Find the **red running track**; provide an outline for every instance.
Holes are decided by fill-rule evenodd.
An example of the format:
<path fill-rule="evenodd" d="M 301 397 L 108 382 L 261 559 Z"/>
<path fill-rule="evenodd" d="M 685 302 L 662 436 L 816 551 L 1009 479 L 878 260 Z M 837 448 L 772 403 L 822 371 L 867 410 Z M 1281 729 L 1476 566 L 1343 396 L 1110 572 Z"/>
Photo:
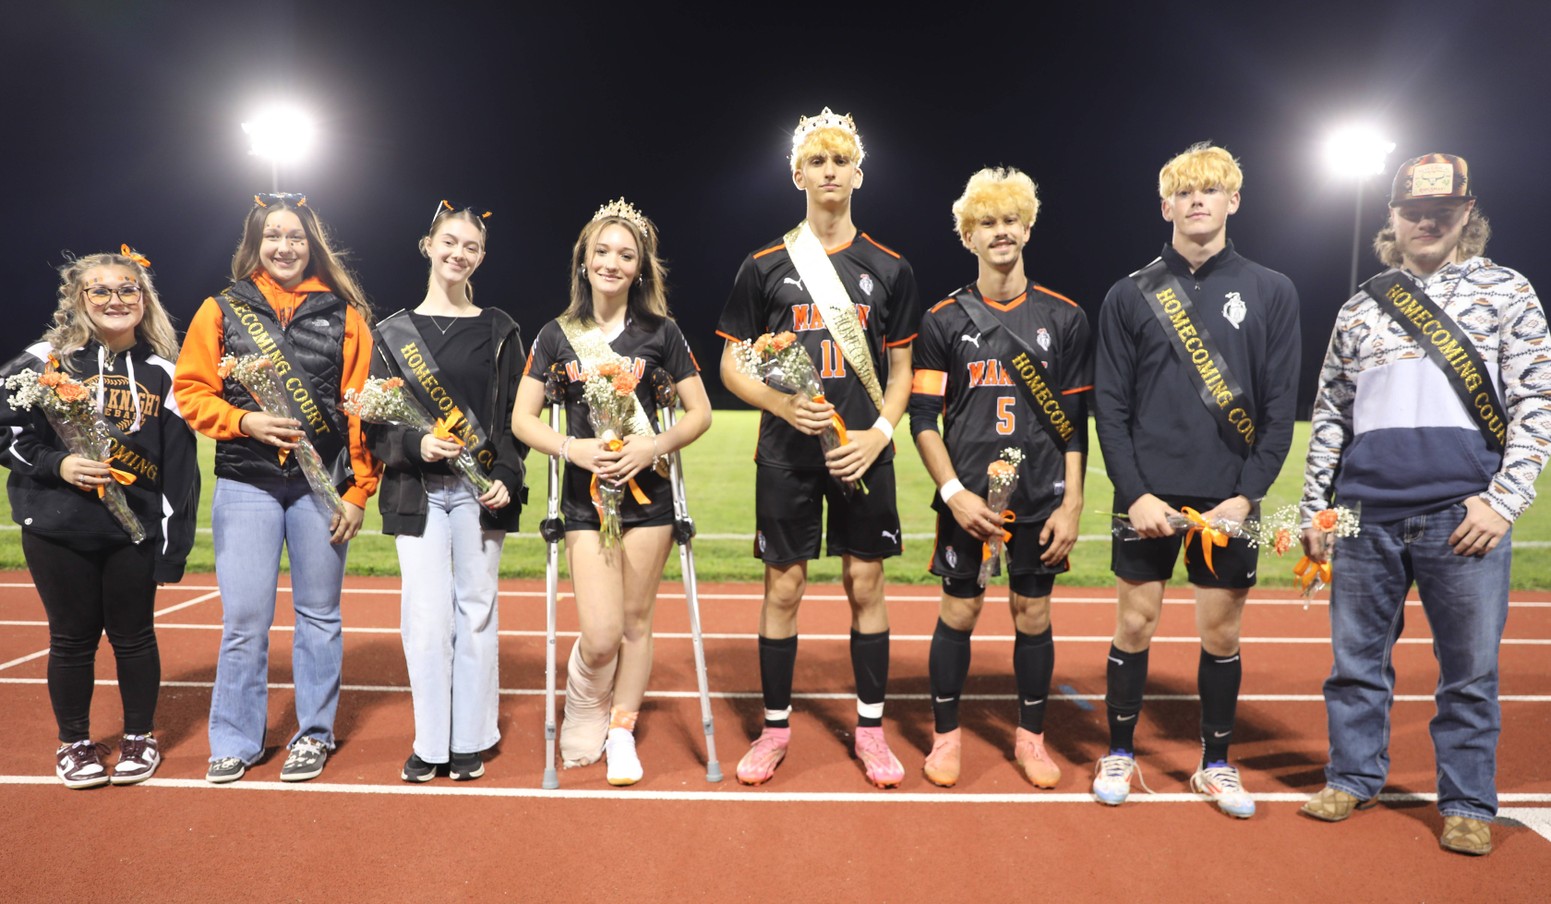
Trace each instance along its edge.
<path fill-rule="evenodd" d="M 607 786 L 602 765 L 562 772 L 559 791 L 541 791 L 544 598 L 536 582 L 503 582 L 501 743 L 479 781 L 408 786 L 396 777 L 412 737 L 410 703 L 397 628 L 397 580 L 352 578 L 345 598 L 346 652 L 337 749 L 321 779 L 294 786 L 277 782 L 281 756 L 271 755 L 234 786 L 214 787 L 202 780 L 208 754 L 204 726 L 219 639 L 220 605 L 212 577 L 194 576 L 160 592 L 158 620 L 164 682 L 157 724 L 166 759 L 156 779 L 137 787 L 68 792 L 50 774 L 54 732 L 44 681 L 48 632 L 26 573 L 0 576 L 0 748 L 11 754 L 0 770 L 0 810 L 19 826 L 0 871 L 0 901 L 70 901 L 122 891 L 174 901 L 365 900 L 956 900 L 1054 895 L 1066 900 L 1542 900 L 1551 865 L 1551 831 L 1551 774 L 1539 749 L 1551 726 L 1551 684 L 1544 664 L 1551 641 L 1551 601 L 1516 595 L 1503 651 L 1504 730 L 1498 768 L 1504 811 L 1491 857 L 1472 859 L 1440 852 L 1428 722 L 1436 671 L 1419 607 L 1395 656 L 1399 680 L 1386 804 L 1334 826 L 1299 817 L 1297 805 L 1321 785 L 1326 733 L 1319 686 L 1329 665 L 1327 613 L 1273 591 L 1256 593 L 1245 616 L 1245 677 L 1233 755 L 1260 807 L 1253 820 L 1232 820 L 1187 791 L 1198 748 L 1193 610 L 1184 589 L 1172 589 L 1155 645 L 1137 747 L 1152 796 L 1138 791 L 1123 808 L 1102 808 L 1086 795 L 1094 761 L 1104 750 L 1104 653 L 1114 623 L 1110 591 L 1056 588 L 1057 690 L 1047 721 L 1048 744 L 1065 775 L 1055 791 L 1033 790 L 1012 764 L 1011 623 L 1004 605 L 989 604 L 978 631 L 965 705 L 965 776 L 955 789 L 937 789 L 919 776 L 931 732 L 925 656 L 936 609 L 933 588 L 899 587 L 890 592 L 894 644 L 886 729 L 908 773 L 898 791 L 872 790 L 848 752 L 854 713 L 846 638 L 849 617 L 837 586 L 814 586 L 802 614 L 793 751 L 770 784 L 754 790 L 737 785 L 730 773 L 760 723 L 755 628 L 759 587 L 703 585 L 701 604 L 723 783 L 709 784 L 681 589 L 665 586 L 657 619 L 656 669 L 638 733 L 647 779 L 627 790 Z M 269 745 L 278 748 L 292 733 L 289 615 L 283 594 L 272 653 Z M 103 642 L 93 735 L 110 741 L 122 728 L 109 649 Z M 561 668 L 576 619 L 561 602 Z"/>

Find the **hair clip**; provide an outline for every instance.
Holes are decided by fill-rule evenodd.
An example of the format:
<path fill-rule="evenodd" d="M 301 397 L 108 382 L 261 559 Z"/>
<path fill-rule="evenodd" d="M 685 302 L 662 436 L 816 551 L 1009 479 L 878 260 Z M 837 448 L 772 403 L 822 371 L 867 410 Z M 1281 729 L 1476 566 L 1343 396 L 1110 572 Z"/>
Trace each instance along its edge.
<path fill-rule="evenodd" d="M 149 270 L 151 266 L 151 262 L 143 255 L 135 251 L 126 244 L 121 244 L 120 255 L 131 260 L 143 269 Z"/>
<path fill-rule="evenodd" d="M 433 227 L 438 219 L 448 214 L 454 214 L 459 211 L 447 199 L 442 199 L 433 212 Z M 462 209 L 470 214 L 471 218 L 482 230 L 486 227 L 483 221 L 488 219 L 492 216 L 492 212 L 487 210 L 477 215 L 472 207 L 466 207 Z"/>
<path fill-rule="evenodd" d="M 290 202 L 298 207 L 305 206 L 307 200 L 305 195 L 296 193 L 260 193 L 254 195 L 254 202 L 258 207 L 267 208 L 272 204 Z"/>

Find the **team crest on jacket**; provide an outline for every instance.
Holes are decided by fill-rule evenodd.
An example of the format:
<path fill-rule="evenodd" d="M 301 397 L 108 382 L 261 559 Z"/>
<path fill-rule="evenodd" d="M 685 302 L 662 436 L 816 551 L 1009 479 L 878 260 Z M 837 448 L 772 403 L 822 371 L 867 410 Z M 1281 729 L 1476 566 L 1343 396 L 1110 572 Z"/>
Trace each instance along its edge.
<path fill-rule="evenodd" d="M 952 569 L 957 567 L 957 558 L 956 550 L 951 546 L 945 547 L 945 557 L 948 567 Z"/>
<path fill-rule="evenodd" d="M 1051 344 L 1051 338 L 1049 333 L 1045 327 L 1039 327 L 1036 333 L 1036 342 L 1042 350 L 1049 351 Z"/>
<path fill-rule="evenodd" d="M 874 286 L 873 280 L 868 273 L 864 272 L 859 275 L 858 285 L 865 295 L 870 296 Z"/>
<path fill-rule="evenodd" d="M 1223 317 L 1236 329 L 1238 330 L 1247 313 L 1247 308 L 1238 291 L 1225 293 L 1226 301 L 1222 310 Z"/>

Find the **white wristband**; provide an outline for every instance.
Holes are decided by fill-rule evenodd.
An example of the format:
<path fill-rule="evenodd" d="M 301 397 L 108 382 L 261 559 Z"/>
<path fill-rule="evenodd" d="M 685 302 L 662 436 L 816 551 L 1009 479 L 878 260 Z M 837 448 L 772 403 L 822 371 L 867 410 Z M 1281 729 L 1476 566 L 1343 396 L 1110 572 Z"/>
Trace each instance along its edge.
<path fill-rule="evenodd" d="M 954 495 L 966 489 L 956 477 L 943 485 L 939 490 L 939 496 L 946 505 Z"/>
<path fill-rule="evenodd" d="M 894 431 L 894 427 L 884 416 L 880 415 L 871 428 L 878 430 L 884 434 L 886 441 L 891 441 Z"/>

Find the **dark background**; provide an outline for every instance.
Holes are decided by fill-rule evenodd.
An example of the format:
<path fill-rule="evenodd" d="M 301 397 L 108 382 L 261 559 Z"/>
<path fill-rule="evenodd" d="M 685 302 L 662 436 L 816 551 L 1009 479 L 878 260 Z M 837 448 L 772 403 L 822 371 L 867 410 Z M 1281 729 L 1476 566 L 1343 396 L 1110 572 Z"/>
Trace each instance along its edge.
<path fill-rule="evenodd" d="M 974 278 L 975 263 L 953 236 L 949 206 L 975 168 L 1000 162 L 1027 170 L 1039 183 L 1043 205 L 1027 255 L 1029 274 L 1095 313 L 1110 283 L 1151 259 L 1170 235 L 1155 198 L 1158 166 L 1193 142 L 1209 138 L 1236 153 L 1247 171 L 1242 207 L 1228 231 L 1242 253 L 1293 278 L 1303 299 L 1305 413 L 1335 310 L 1347 294 L 1355 199 L 1353 183 L 1327 175 L 1318 152 L 1329 129 L 1355 116 L 1380 120 L 1398 146 L 1389 163 L 1434 150 L 1464 155 L 1497 233 L 1488 254 L 1544 284 L 1548 276 L 1539 215 L 1547 211 L 1549 3 L 1536 2 L 1197 3 L 933 4 L 927 17 L 899 5 L 769 4 L 709 7 L 419 3 L 209 3 L 57 1 L 6 6 L 0 50 L 5 96 L 3 320 L 8 347 L 17 351 L 45 328 L 63 255 L 134 246 L 152 259 L 162 299 L 180 323 L 222 285 L 251 195 L 270 186 L 269 165 L 249 155 L 239 124 L 270 97 L 292 97 L 319 120 L 320 139 L 310 159 L 281 172 L 281 189 L 304 192 L 351 254 L 366 291 L 383 313 L 420 301 L 426 269 L 414 246 L 440 197 L 493 210 L 487 260 L 476 277 L 478 303 L 507 308 L 531 336 L 565 304 L 570 245 L 597 205 L 623 193 L 658 222 L 671 269 L 671 302 L 721 404 L 714 325 L 741 257 L 795 225 L 804 210 L 784 160 L 797 116 L 828 106 L 856 115 L 869 154 L 854 210 L 858 226 L 912 261 L 927 302 Z M 1388 175 L 1368 181 L 1362 272 L 1378 269 L 1366 247 L 1383 214 Z"/>

